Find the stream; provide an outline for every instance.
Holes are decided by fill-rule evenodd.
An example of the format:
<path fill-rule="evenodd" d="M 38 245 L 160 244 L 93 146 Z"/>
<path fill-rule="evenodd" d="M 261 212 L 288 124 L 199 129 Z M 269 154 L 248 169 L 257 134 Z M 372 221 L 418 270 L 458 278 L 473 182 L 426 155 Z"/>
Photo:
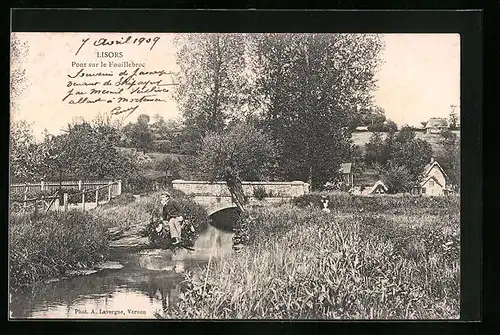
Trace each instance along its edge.
<path fill-rule="evenodd" d="M 174 255 L 170 250 L 150 249 L 143 243 L 129 243 L 140 239 L 130 235 L 123 238 L 124 244 L 119 241 L 112 246 L 110 256 L 107 261 L 98 268 L 64 278 L 51 280 L 23 292 L 12 293 L 10 297 L 10 318 L 65 319 L 92 319 L 105 318 L 109 319 L 124 318 L 138 319 L 142 318 L 155 319 L 155 313 L 162 315 L 174 306 L 179 299 L 180 285 L 186 271 L 195 272 L 206 266 L 210 257 L 223 257 L 232 252 L 232 233 L 227 228 L 235 213 L 219 213 L 215 221 L 220 223 L 208 227 L 195 242 L 194 251 L 181 249 Z"/>

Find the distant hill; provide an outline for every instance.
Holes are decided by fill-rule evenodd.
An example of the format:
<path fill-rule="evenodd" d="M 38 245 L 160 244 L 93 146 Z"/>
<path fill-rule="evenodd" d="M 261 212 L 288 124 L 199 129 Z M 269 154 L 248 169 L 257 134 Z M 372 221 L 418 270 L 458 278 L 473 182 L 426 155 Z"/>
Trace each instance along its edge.
<path fill-rule="evenodd" d="M 428 142 L 431 146 L 433 150 L 434 156 L 442 150 L 442 145 L 440 144 L 443 139 L 441 135 L 437 134 L 427 134 L 423 132 L 416 132 L 416 138 L 424 140 Z M 369 141 L 372 134 L 372 132 L 353 132 L 352 137 L 354 144 L 360 147 L 364 152 L 365 146 Z M 460 131 L 453 131 L 457 135 L 460 139 Z M 383 133 L 382 133 L 384 137 L 388 133 Z"/>

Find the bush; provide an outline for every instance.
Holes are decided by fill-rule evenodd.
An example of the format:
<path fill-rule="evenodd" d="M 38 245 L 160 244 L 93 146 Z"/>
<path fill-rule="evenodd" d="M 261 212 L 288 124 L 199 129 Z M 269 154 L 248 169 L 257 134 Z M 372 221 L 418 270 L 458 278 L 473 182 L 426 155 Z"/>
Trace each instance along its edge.
<path fill-rule="evenodd" d="M 258 186 L 253 189 L 253 195 L 255 198 L 259 200 L 263 200 L 268 195 L 264 187 L 262 186 Z"/>
<path fill-rule="evenodd" d="M 155 152 L 165 153 L 169 153 L 172 152 L 173 146 L 172 142 L 169 140 L 154 140 L 152 144 L 151 150 Z"/>
<path fill-rule="evenodd" d="M 9 265 L 10 281 L 13 288 L 18 288 L 30 285 L 49 278 L 63 275 L 66 271 L 90 266 L 104 258 L 108 249 L 108 236 L 105 222 L 87 213 L 76 211 L 71 211 L 63 213 L 56 213 L 52 212 L 37 218 L 29 215 L 21 217 L 14 215 L 10 216 L 10 242 Z"/>
<path fill-rule="evenodd" d="M 123 188 L 124 192 L 135 194 L 139 194 L 154 191 L 155 185 L 158 181 L 157 178 L 154 178 L 141 175 L 137 175 L 137 176 L 127 179 L 124 184 Z"/>
<path fill-rule="evenodd" d="M 376 213 L 397 214 L 412 213 L 416 211 L 423 214 L 438 215 L 447 215 L 451 212 L 460 212 L 460 198 L 456 196 L 430 197 L 415 197 L 407 195 L 399 196 L 389 196 L 391 195 L 377 197 L 355 196 L 346 194 L 332 195 L 327 195 L 329 202 L 328 208 L 334 211 L 345 213 L 365 212 Z M 321 201 L 322 194 L 314 192 L 291 199 L 293 204 L 299 207 L 306 207 L 311 206 L 318 209 L 322 208 Z"/>

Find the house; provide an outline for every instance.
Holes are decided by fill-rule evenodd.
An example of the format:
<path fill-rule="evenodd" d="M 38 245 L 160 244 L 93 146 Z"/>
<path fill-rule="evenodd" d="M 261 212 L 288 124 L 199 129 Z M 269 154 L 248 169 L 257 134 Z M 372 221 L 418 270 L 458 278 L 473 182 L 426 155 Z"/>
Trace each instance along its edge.
<path fill-rule="evenodd" d="M 342 163 L 340 168 L 338 172 L 341 174 L 341 181 L 349 187 L 353 187 L 353 176 L 354 176 L 353 172 L 352 163 Z"/>
<path fill-rule="evenodd" d="M 448 121 L 444 118 L 440 118 L 435 117 L 431 118 L 430 118 L 425 127 L 425 130 L 427 134 L 439 134 L 446 130 L 447 129 L 449 129 Z"/>
<path fill-rule="evenodd" d="M 378 180 L 371 188 L 367 190 L 367 194 L 384 194 L 388 192 L 388 189 L 386 185 L 380 180 Z"/>
<path fill-rule="evenodd" d="M 428 196 L 441 196 L 446 194 L 448 189 L 447 184 L 448 177 L 443 169 L 437 161 L 432 157 L 430 163 L 425 166 L 420 184 L 420 194 Z"/>

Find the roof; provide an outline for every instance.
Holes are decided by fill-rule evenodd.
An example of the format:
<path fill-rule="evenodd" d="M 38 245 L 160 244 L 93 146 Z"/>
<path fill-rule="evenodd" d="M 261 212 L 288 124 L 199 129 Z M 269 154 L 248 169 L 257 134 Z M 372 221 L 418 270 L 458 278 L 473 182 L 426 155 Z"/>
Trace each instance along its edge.
<path fill-rule="evenodd" d="M 426 178 L 421 182 L 421 186 L 424 186 L 428 181 L 432 179 L 433 180 L 439 185 L 442 187 L 444 187 L 434 176 L 430 176 Z"/>
<path fill-rule="evenodd" d="M 340 168 L 339 171 L 340 172 L 344 174 L 350 174 L 352 169 L 352 163 L 342 163 Z"/>
<path fill-rule="evenodd" d="M 439 168 L 445 177 L 446 178 L 448 178 L 447 174 L 437 161 L 433 161 L 432 163 L 427 164 L 424 168 L 423 172 L 424 178 L 427 177 L 431 170 L 435 167 Z"/>
<path fill-rule="evenodd" d="M 445 118 L 441 118 L 433 117 L 434 118 L 430 118 L 426 125 L 425 129 L 429 128 L 442 127 L 448 127 L 448 122 Z"/>
<path fill-rule="evenodd" d="M 374 192 L 378 187 L 382 187 L 386 193 L 388 190 L 387 186 L 380 180 L 378 180 L 370 189 L 368 192 L 370 194 Z"/>

